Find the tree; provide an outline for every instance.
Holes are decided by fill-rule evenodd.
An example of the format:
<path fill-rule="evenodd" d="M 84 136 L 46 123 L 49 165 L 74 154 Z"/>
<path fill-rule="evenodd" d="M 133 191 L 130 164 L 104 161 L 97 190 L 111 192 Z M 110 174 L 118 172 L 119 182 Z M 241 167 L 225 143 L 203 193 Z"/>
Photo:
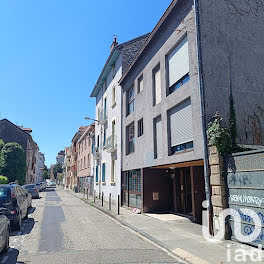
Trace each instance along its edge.
<path fill-rule="evenodd" d="M 1 138 L 0 141 L 0 153 L 5 144 L 3 140 Z"/>
<path fill-rule="evenodd" d="M 58 163 L 53 167 L 53 174 L 56 179 L 57 177 L 57 173 L 62 173 L 63 171 L 62 164 Z"/>
<path fill-rule="evenodd" d="M 0 156 L 0 172 L 1 174 L 6 176 L 10 182 L 12 182 L 18 180 L 20 184 L 24 184 L 25 180 L 26 172 L 26 161 L 23 148 L 18 143 L 12 142 L 10 142 L 5 144 L 1 151 Z"/>
<path fill-rule="evenodd" d="M 0 184 L 8 184 L 9 182 L 7 177 L 2 175 L 0 175 Z"/>
<path fill-rule="evenodd" d="M 50 179 L 50 174 L 49 170 L 45 164 L 44 167 L 44 175 L 43 173 L 44 179 Z"/>

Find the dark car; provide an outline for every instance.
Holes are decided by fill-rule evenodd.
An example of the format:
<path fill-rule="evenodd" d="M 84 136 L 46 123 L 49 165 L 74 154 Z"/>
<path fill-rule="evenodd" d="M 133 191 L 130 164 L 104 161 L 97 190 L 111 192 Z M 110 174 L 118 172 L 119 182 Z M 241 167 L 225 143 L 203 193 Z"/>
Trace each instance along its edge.
<path fill-rule="evenodd" d="M 6 216 L 5 215 L 7 209 L 3 208 L 0 208 L 0 253 L 3 252 L 7 252 L 9 248 L 9 238 L 10 226 L 10 222 Z"/>
<path fill-rule="evenodd" d="M 31 194 L 32 198 L 37 198 L 38 200 L 39 196 L 39 191 L 36 185 L 34 184 L 29 184 L 21 186 L 24 188 Z"/>
<path fill-rule="evenodd" d="M 5 213 L 6 217 L 10 220 L 11 226 L 18 230 L 21 228 L 22 223 L 22 219 L 27 218 L 28 216 L 28 200 L 27 202 L 28 195 L 26 191 L 18 185 L 14 184 L 10 185 L 0 185 L 0 207 L 2 207 L 6 208 Z"/>

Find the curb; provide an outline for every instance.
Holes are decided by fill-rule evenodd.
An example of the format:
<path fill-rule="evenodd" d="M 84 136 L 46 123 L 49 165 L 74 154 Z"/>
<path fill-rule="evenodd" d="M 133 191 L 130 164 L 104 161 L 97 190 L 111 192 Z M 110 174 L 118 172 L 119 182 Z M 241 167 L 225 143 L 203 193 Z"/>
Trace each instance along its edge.
<path fill-rule="evenodd" d="M 193 255 L 186 251 L 179 248 L 177 248 L 173 250 L 165 244 L 147 233 L 138 229 L 122 220 L 118 219 L 117 217 L 101 208 L 97 206 L 92 202 L 89 202 L 87 199 L 79 197 L 69 191 L 65 191 L 71 194 L 75 197 L 81 200 L 92 207 L 103 213 L 109 217 L 120 223 L 123 226 L 133 231 L 139 235 L 142 236 L 148 240 L 149 240 L 154 244 L 173 257 L 177 260 L 183 262 L 183 263 L 196 264 L 210 264 L 210 263 L 200 258 Z"/>

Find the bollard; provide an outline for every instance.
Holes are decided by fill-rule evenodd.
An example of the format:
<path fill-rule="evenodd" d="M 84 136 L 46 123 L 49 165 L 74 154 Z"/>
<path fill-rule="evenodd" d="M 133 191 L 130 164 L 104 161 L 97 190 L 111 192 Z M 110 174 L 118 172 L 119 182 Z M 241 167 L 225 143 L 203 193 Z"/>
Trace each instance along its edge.
<path fill-rule="evenodd" d="M 89 198 L 89 189 L 87 187 L 87 201 Z"/>
<path fill-rule="evenodd" d="M 120 195 L 118 195 L 118 202 L 117 200 L 118 206 L 118 215 L 120 215 Z"/>
<path fill-rule="evenodd" d="M 95 195 L 96 191 L 94 189 L 94 204 L 95 202 Z"/>
<path fill-rule="evenodd" d="M 103 208 L 104 197 L 104 193 L 102 191 L 102 206 Z"/>
<path fill-rule="evenodd" d="M 111 210 L 111 193 L 109 193 L 109 210 Z"/>

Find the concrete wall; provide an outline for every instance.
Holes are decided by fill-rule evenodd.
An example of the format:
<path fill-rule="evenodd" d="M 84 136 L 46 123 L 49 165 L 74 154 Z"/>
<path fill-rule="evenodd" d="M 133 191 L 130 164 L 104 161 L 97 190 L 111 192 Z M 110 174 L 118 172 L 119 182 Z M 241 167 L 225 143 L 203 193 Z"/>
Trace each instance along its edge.
<path fill-rule="evenodd" d="M 196 38 L 194 15 L 192 7 L 193 1 L 180 1 L 172 11 L 163 25 L 149 44 L 149 46 L 142 55 L 122 84 L 123 92 L 123 125 L 122 129 L 123 137 L 123 171 L 134 169 L 155 166 L 155 165 L 175 163 L 200 159 L 202 158 L 202 145 L 200 103 L 197 75 Z M 191 98 L 192 106 L 193 132 L 194 150 L 169 156 L 168 153 L 167 110 L 175 106 L 190 97 Z M 171 94 L 166 97 L 166 63 L 165 56 L 181 39 L 187 33 L 189 48 L 190 81 Z M 158 159 L 154 159 L 153 124 L 153 119 L 161 114 L 164 134 L 163 141 L 163 157 Z M 158 63 L 160 63 L 162 90 L 162 102 L 153 107 L 152 98 L 152 71 Z M 135 121 L 135 152 L 126 156 L 126 126 Z M 126 117 L 126 91 L 135 84 L 135 111 Z M 142 117 L 144 121 L 144 135 L 140 137 L 137 136 L 138 127 L 137 123 Z M 144 90 L 140 93 L 137 92 L 137 79 L 143 72 L 143 79 Z"/>
<path fill-rule="evenodd" d="M 229 95 L 230 80 L 231 81 L 234 99 L 237 118 L 238 136 L 238 143 L 260 145 L 264 145 L 264 83 L 263 68 L 264 54 L 263 50 L 264 36 L 264 1 L 252 0 L 248 1 L 244 0 L 214 0 L 206 1 L 200 0 L 201 34 L 201 40 L 203 68 L 203 78 L 205 90 L 206 104 L 206 116 L 208 121 L 218 110 L 225 121 L 228 121 Z M 231 68 L 231 76 L 230 78 L 229 65 Z"/>

